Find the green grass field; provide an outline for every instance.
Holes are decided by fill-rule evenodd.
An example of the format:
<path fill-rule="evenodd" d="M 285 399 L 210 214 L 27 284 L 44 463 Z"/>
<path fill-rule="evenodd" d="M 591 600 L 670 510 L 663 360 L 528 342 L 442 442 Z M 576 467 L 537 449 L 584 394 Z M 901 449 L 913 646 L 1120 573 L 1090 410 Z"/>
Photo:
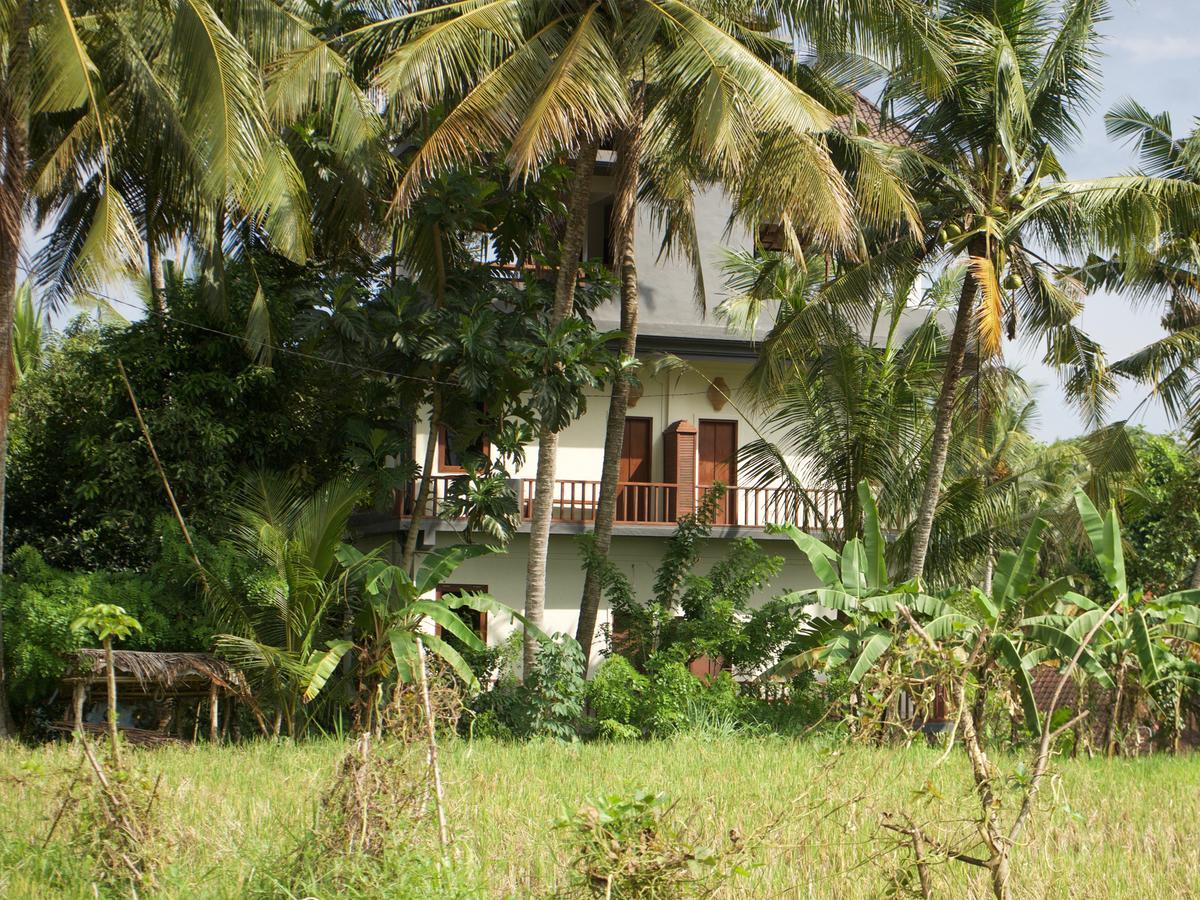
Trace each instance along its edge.
<path fill-rule="evenodd" d="M 143 770 L 162 774 L 160 818 L 165 849 L 154 894 L 173 897 L 308 896 L 544 896 L 569 886 L 569 849 L 553 822 L 594 795 L 645 788 L 667 791 L 677 804 L 673 814 L 705 843 L 719 845 L 732 828 L 755 837 L 750 872 L 727 883 L 721 897 L 874 897 L 886 893 L 896 856 L 881 839 L 877 822 L 884 811 L 906 810 L 922 821 L 947 821 L 969 811 L 965 767 L 958 757 L 931 772 L 939 754 L 923 747 L 904 750 L 853 748 L 835 751 L 786 739 L 680 739 L 672 742 L 586 745 L 459 743 L 444 748 L 444 765 L 456 860 L 451 874 L 439 876 L 425 861 L 433 836 L 428 827 L 374 865 L 295 853 L 306 838 L 342 748 L 336 742 L 166 749 L 135 754 Z M 1200 890 L 1200 757 L 1064 761 L 1013 861 L 1018 897 L 1190 897 Z M 47 847 L 41 846 L 75 756 L 68 744 L 36 749 L 9 747 L 0 750 L 0 897 L 92 897 L 91 864 L 63 829 Z M 939 891 L 947 897 L 985 896 L 986 882 L 977 871 L 955 864 L 938 867 Z M 930 780 L 941 800 L 921 789 Z"/>

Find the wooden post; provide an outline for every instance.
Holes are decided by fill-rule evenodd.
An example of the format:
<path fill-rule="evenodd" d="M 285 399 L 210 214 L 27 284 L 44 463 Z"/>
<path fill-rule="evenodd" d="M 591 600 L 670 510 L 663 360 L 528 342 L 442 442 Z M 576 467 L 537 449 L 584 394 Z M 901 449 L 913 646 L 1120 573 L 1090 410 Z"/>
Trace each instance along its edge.
<path fill-rule="evenodd" d="M 219 739 L 219 692 L 217 684 L 214 682 L 210 684 L 209 701 L 210 706 L 209 713 L 210 718 L 209 727 L 209 732 L 210 742 L 217 743 Z"/>
<path fill-rule="evenodd" d="M 697 470 L 697 427 L 686 420 L 677 420 L 664 431 L 664 481 L 677 485 L 677 495 L 673 510 L 668 510 L 675 522 L 695 511 L 697 500 L 696 482 Z"/>

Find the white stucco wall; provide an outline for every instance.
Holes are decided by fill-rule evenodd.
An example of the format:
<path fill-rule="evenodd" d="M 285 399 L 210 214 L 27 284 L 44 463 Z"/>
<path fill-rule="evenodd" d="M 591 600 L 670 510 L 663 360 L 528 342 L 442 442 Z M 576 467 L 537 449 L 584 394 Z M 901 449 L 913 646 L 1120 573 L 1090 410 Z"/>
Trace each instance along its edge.
<path fill-rule="evenodd" d="M 550 633 L 561 632 L 574 636 L 584 578 L 575 535 L 552 534 L 550 540 L 548 556 L 546 607 L 544 629 Z M 455 584 L 485 585 L 496 599 L 518 611 L 524 606 L 528 534 L 517 534 L 505 553 L 467 560 L 449 580 Z M 639 597 L 649 597 L 665 543 L 664 538 L 618 535 L 613 538 L 611 558 L 629 577 Z M 819 586 L 807 561 L 789 540 L 765 539 L 758 543 L 766 553 L 784 557 L 785 563 L 780 575 L 751 601 L 754 606 L 788 591 Z M 702 575 L 727 553 L 731 543 L 720 539 L 707 539 L 696 572 Z M 501 643 L 512 633 L 513 625 L 492 618 L 488 622 L 489 643 Z M 460 540 L 451 532 L 439 532 L 438 547 L 452 545 Z M 597 628 L 610 622 L 610 612 L 605 601 L 600 610 Z M 599 661 L 601 648 L 598 638 L 591 660 L 593 665 Z"/>
<path fill-rule="evenodd" d="M 772 440 L 778 436 L 766 430 L 752 413 L 739 390 L 750 368 L 749 362 L 696 360 L 691 363 L 703 374 L 680 372 L 651 375 L 649 362 L 644 362 L 639 376 L 644 394 L 629 411 L 628 416 L 651 418 L 654 438 L 652 480 L 663 481 L 663 432 L 674 422 L 683 419 L 696 426 L 701 419 L 736 421 L 739 447 L 756 439 L 761 431 Z M 609 391 L 589 391 L 586 413 L 560 433 L 557 461 L 557 479 L 599 480 L 600 476 L 606 425 Z M 536 475 L 538 452 L 535 443 L 527 446 L 523 466 L 509 468 L 513 477 L 533 479 Z M 725 402 L 720 410 L 715 409 L 708 396 L 710 381 L 721 377 L 727 382 L 732 402 Z M 428 436 L 426 414 L 418 418 L 415 440 L 415 459 L 423 459 Z M 435 474 L 448 474 L 435 467 Z"/>

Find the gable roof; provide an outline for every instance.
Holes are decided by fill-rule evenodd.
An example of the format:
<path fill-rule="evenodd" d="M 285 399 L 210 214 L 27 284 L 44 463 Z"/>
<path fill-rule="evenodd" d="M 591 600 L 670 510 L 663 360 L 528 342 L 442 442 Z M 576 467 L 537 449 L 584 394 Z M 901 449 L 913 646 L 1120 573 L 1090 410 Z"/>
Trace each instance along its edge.
<path fill-rule="evenodd" d="M 695 194 L 695 216 L 700 240 L 706 302 L 702 309 L 694 297 L 694 278 L 690 267 L 683 260 L 657 258 L 657 237 L 639 240 L 639 350 L 646 352 L 670 352 L 694 358 L 753 358 L 756 354 L 756 342 L 767 336 L 771 315 L 765 314 L 752 340 L 743 335 L 730 333 L 713 312 L 727 295 L 721 271 L 720 249 L 727 244 L 749 248 L 759 236 L 742 231 L 740 235 L 726 234 L 732 205 L 720 187 Z M 867 134 L 882 141 L 908 146 L 913 136 L 898 123 L 886 121 L 880 109 L 861 93 L 855 93 L 853 111 L 835 119 L 835 128 Z M 619 329 L 619 301 L 615 297 L 596 310 L 595 320 L 602 329 Z"/>

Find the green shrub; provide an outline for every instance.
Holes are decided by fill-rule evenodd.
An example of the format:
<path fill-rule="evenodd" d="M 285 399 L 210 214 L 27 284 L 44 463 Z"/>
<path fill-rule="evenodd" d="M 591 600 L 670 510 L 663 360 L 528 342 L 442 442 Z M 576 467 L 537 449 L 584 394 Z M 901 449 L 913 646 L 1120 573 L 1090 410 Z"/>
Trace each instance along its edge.
<path fill-rule="evenodd" d="M 635 669 L 627 658 L 614 654 L 603 662 L 588 685 L 587 700 L 592 713 L 601 721 L 608 720 L 628 726 L 635 725 L 649 685 L 649 680 Z"/>
<path fill-rule="evenodd" d="M 610 719 L 599 720 L 597 735 L 601 740 L 616 741 L 625 741 L 636 740 L 642 737 L 642 733 L 639 727 Z"/>
<path fill-rule="evenodd" d="M 699 695 L 700 702 L 715 714 L 721 717 L 740 721 L 746 718 L 754 703 L 742 696 L 731 674 L 727 671 L 723 671 L 703 687 Z"/>
<path fill-rule="evenodd" d="M 657 736 L 666 736 L 685 728 L 687 724 L 689 705 L 702 691 L 702 684 L 687 668 L 680 653 L 669 650 L 652 654 L 647 664 L 649 683 L 640 718 L 649 732 Z"/>
<path fill-rule="evenodd" d="M 145 574 L 122 572 L 68 572 L 50 566 L 36 549 L 24 545 L 11 556 L 3 584 L 4 638 L 10 695 L 18 706 L 29 706 L 44 700 L 54 689 L 56 681 L 64 674 L 69 653 L 95 642 L 71 630 L 70 625 L 87 607 L 98 604 L 120 605 L 143 624 L 143 632 L 130 638 L 128 649 L 155 650 L 207 650 L 213 630 L 201 608 L 194 587 L 172 577 L 165 564 Z"/>
<path fill-rule="evenodd" d="M 585 663 L 580 645 L 568 635 L 559 634 L 539 646 L 532 672 L 528 674 L 523 686 L 530 714 L 530 721 L 528 731 L 531 735 L 552 737 L 560 740 L 573 741 L 578 737 L 578 727 L 583 715 L 586 690 Z"/>
<path fill-rule="evenodd" d="M 507 662 L 492 690 L 481 692 L 471 703 L 475 723 L 472 729 L 473 735 L 503 738 L 544 736 L 569 741 L 575 740 L 582 720 L 587 687 L 582 651 L 577 642 L 565 635 L 555 635 L 553 639 L 540 645 L 533 669 L 522 682 L 512 670 L 511 661 Z"/>

